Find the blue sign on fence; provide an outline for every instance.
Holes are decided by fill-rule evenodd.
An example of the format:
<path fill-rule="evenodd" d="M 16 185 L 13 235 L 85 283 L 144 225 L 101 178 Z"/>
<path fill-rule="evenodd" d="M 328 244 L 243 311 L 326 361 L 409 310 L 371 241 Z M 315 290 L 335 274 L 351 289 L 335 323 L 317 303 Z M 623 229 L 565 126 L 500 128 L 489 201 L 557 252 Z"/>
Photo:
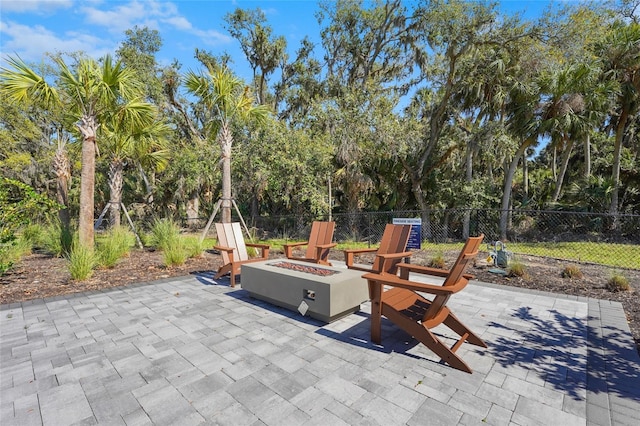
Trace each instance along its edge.
<path fill-rule="evenodd" d="M 421 218 L 393 218 L 393 224 L 400 225 L 412 225 L 408 243 L 407 245 L 407 249 L 421 249 Z"/>

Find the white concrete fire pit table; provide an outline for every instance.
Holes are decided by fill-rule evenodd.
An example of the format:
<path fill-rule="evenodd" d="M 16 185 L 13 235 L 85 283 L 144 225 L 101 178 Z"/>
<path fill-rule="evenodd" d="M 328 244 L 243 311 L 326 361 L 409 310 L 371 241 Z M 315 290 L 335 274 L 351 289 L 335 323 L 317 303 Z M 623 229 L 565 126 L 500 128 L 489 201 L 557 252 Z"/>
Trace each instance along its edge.
<path fill-rule="evenodd" d="M 250 296 L 307 315 L 325 322 L 331 322 L 346 315 L 359 311 L 361 304 L 369 299 L 367 283 L 362 277 L 364 272 L 285 259 L 274 259 L 242 265 L 241 283 L 242 288 L 248 291 Z"/>

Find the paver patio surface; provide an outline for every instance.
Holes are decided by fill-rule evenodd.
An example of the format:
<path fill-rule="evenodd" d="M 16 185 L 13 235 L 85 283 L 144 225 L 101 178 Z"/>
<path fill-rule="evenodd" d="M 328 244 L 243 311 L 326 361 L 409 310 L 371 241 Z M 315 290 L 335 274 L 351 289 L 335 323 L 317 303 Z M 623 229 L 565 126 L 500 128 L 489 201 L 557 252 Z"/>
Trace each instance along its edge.
<path fill-rule="evenodd" d="M 210 273 L 157 282 L 0 306 L 0 425 L 176 424 L 281 425 L 433 425 L 477 424 L 640 425 L 640 362 L 620 303 L 507 288 L 485 283 L 474 283 L 450 299 L 448 306 L 490 346 L 486 349 L 464 344 L 458 352 L 475 372 L 468 375 L 439 362 L 437 356 L 383 319 L 383 347 L 369 342 L 369 303 L 363 304 L 360 312 L 326 324 L 248 297 L 246 290 L 228 287 L 228 280 L 214 283 Z M 447 337 L 448 328 L 434 330 Z"/>

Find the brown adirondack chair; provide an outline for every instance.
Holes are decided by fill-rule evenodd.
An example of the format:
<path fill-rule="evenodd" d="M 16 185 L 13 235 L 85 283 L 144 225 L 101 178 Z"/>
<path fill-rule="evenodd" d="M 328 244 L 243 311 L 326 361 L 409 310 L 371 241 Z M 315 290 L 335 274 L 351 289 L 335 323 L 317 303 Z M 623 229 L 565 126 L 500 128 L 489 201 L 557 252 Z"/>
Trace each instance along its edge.
<path fill-rule="evenodd" d="M 346 266 L 350 269 L 359 270 L 367 272 L 396 274 L 397 265 L 404 259 L 412 255 L 412 252 L 407 252 L 406 249 L 411 229 L 411 225 L 401 225 L 387 224 L 384 231 L 380 244 L 378 248 L 358 249 L 350 249 L 344 250 L 345 260 Z M 370 267 L 353 263 L 357 255 L 375 253 L 376 255 L 373 263 Z"/>
<path fill-rule="evenodd" d="M 368 273 L 363 276 L 368 282 L 372 296 L 371 333 L 372 342 L 381 344 L 381 317 L 384 316 L 425 345 L 451 366 L 472 374 L 470 367 L 455 353 L 465 341 L 483 347 L 487 347 L 483 340 L 466 327 L 450 310 L 446 304 L 451 295 L 463 290 L 472 276 L 463 274 L 465 267 L 475 258 L 484 235 L 468 239 L 453 267 L 449 270 L 431 268 L 401 263 L 397 265 L 401 276 L 386 274 Z M 461 337 L 450 349 L 430 330 L 443 323 Z M 442 286 L 408 280 L 410 272 L 446 277 Z M 432 300 L 428 300 L 417 292 L 430 294 L 434 296 Z M 388 290 L 383 291 L 384 286 L 392 287 Z"/>
<path fill-rule="evenodd" d="M 331 266 L 328 257 L 330 249 L 336 246 L 336 243 L 332 243 L 335 226 L 335 222 L 328 222 L 314 221 L 311 228 L 309 240 L 304 242 L 290 243 L 284 244 L 284 251 L 287 258 L 293 260 L 305 261 L 325 265 Z M 302 246 L 307 246 L 304 257 L 296 257 L 293 253 L 293 248 Z"/>
<path fill-rule="evenodd" d="M 238 222 L 232 223 L 217 223 L 215 224 L 218 241 L 218 245 L 212 247 L 221 253 L 223 264 L 218 270 L 213 279 L 217 279 L 230 273 L 231 287 L 235 287 L 235 276 L 240 274 L 241 267 L 243 264 L 260 261 L 268 259 L 269 251 L 269 245 L 261 244 L 245 243 L 241 228 Z M 250 258 L 247 251 L 247 247 L 252 247 L 260 249 L 260 257 Z"/>

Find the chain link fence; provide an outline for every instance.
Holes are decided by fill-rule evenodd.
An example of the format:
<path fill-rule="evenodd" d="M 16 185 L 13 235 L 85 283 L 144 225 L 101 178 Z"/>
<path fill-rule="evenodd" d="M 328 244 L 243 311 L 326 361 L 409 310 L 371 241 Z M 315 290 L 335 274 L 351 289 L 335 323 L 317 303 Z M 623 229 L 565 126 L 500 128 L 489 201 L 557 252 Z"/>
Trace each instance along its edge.
<path fill-rule="evenodd" d="M 514 255 L 527 254 L 579 262 L 585 262 L 640 270 L 640 215 L 612 215 L 608 214 L 558 211 L 512 210 L 505 212 L 495 209 L 442 209 L 444 210 L 416 211 L 367 212 L 326 216 L 280 216 L 260 217 L 247 223 L 256 238 L 262 240 L 272 238 L 301 241 L 308 237 L 312 220 L 332 220 L 336 222 L 334 240 L 339 243 L 357 242 L 375 246 L 380 240 L 386 224 L 392 223 L 394 218 L 421 218 L 421 236 L 423 247 L 427 248 L 443 244 L 463 242 L 467 236 L 484 233 L 487 245 L 501 240 Z M 501 239 L 500 220 L 503 214 L 507 215 L 506 239 Z M 233 220 L 240 220 L 234 216 Z"/>

